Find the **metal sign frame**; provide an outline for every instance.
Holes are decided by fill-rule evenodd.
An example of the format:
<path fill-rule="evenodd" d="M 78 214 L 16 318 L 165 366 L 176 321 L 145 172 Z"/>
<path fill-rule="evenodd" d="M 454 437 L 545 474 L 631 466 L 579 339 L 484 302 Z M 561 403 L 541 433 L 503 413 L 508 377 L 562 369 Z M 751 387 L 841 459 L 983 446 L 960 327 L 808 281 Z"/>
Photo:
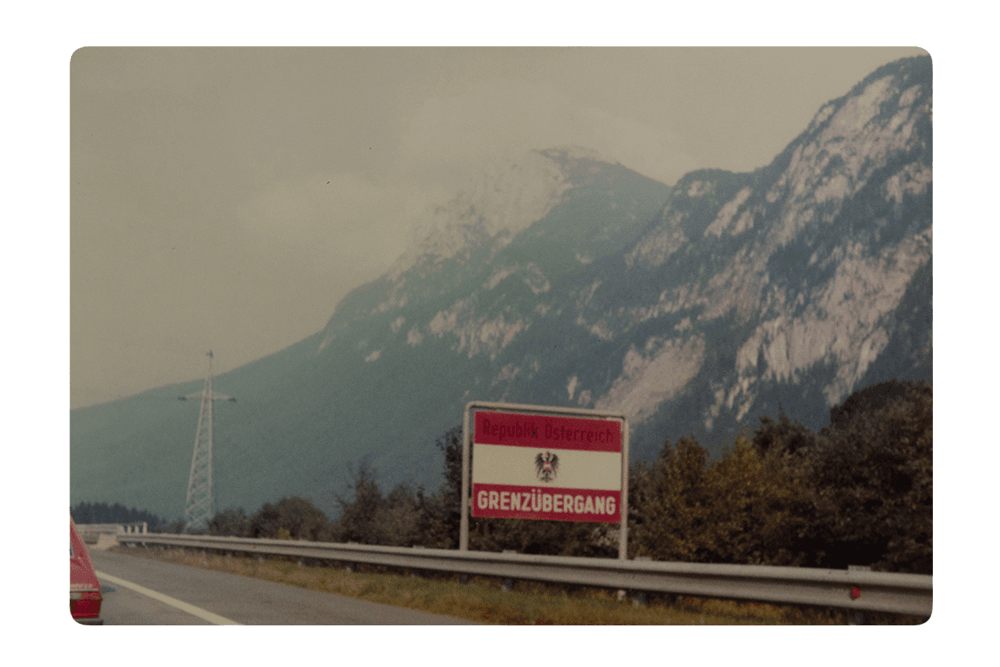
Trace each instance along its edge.
<path fill-rule="evenodd" d="M 620 413 L 584 409 L 479 401 L 471 401 L 465 405 L 463 417 L 462 490 L 460 534 L 459 550 L 468 551 L 470 506 L 472 501 L 470 483 L 470 455 L 473 434 L 470 430 L 470 417 L 473 410 L 486 409 L 510 413 L 517 413 L 581 417 L 597 419 L 612 419 L 621 421 L 622 447 L 621 493 L 621 515 L 618 559 L 627 560 L 628 477 L 629 457 L 628 440 L 629 442 L 628 417 Z"/>

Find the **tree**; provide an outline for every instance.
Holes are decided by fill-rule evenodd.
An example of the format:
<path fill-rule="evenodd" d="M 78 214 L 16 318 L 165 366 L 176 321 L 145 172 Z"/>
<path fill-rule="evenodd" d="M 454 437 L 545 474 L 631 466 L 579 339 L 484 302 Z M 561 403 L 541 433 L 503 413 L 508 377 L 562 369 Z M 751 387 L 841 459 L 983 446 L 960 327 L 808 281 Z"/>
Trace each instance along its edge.
<path fill-rule="evenodd" d="M 416 496 L 410 487 L 404 483 L 400 483 L 388 494 L 381 504 L 374 518 L 374 523 L 378 528 L 382 538 L 379 544 L 385 544 L 391 546 L 412 546 L 420 542 L 418 530 L 419 516 Z"/>
<path fill-rule="evenodd" d="M 310 500 L 299 497 L 292 496 L 281 499 L 277 504 L 265 503 L 250 520 L 250 535 L 255 538 L 275 538 L 286 536 L 295 539 L 318 541 L 324 537 L 324 529 L 328 523 L 325 514 L 315 507 Z"/>
<path fill-rule="evenodd" d="M 807 557 L 802 548 L 803 535 L 808 525 L 811 508 L 807 485 L 801 474 L 797 457 L 776 440 L 763 446 L 742 434 L 737 436 L 733 449 L 709 465 L 706 450 L 691 436 L 680 439 L 675 447 L 667 440 L 655 462 L 636 462 L 630 472 L 630 554 L 668 561 L 747 564 L 801 565 Z M 774 421 L 764 426 L 773 432 Z"/>
<path fill-rule="evenodd" d="M 230 508 L 219 513 L 214 516 L 208 526 L 207 531 L 211 535 L 242 537 L 247 537 L 251 535 L 251 522 L 242 507 L 237 509 Z"/>
<path fill-rule="evenodd" d="M 416 531 L 415 543 L 428 548 L 454 549 L 458 548 L 458 535 L 446 523 L 445 517 L 450 513 L 450 508 L 446 506 L 445 494 L 440 492 L 432 495 L 427 495 L 422 487 L 419 487 L 415 495 L 416 523 Z"/>
<path fill-rule="evenodd" d="M 765 415 L 759 418 L 759 424 L 752 437 L 752 443 L 762 454 L 774 449 L 794 454 L 801 453 L 808 448 L 817 445 L 820 440 L 818 435 L 799 421 L 793 421 L 781 410 L 777 421 Z"/>
<path fill-rule="evenodd" d="M 631 468 L 629 486 L 629 551 L 631 556 L 645 556 L 660 560 L 700 562 L 710 554 L 712 537 L 707 530 L 711 517 L 710 489 L 706 465 L 708 452 L 699 445 L 693 436 L 684 436 L 678 442 L 675 448 L 667 439 L 656 460 L 650 463 L 640 461 Z"/>
<path fill-rule="evenodd" d="M 383 505 L 383 498 L 377 482 L 377 471 L 373 468 L 367 455 L 360 460 L 356 467 L 353 463 L 347 465 L 348 484 L 353 493 L 353 499 L 342 493 L 334 493 L 335 498 L 341 509 L 341 514 L 337 528 L 338 540 L 367 544 L 384 544 L 386 540 L 385 532 L 377 522 L 379 512 Z"/>
<path fill-rule="evenodd" d="M 824 544 L 823 563 L 829 567 L 843 568 L 850 564 L 871 565 L 881 570 L 930 574 L 932 570 L 933 403 L 931 386 L 925 382 L 902 382 L 890 381 L 855 392 L 843 404 L 831 410 L 831 424 L 820 432 L 831 442 L 828 447 L 817 449 L 807 461 L 817 515 L 813 531 L 817 542 Z"/>
<path fill-rule="evenodd" d="M 69 510 L 73 519 L 77 524 L 99 523 L 114 524 L 134 524 L 144 522 L 148 524 L 148 529 L 152 531 L 158 530 L 166 523 L 160 517 L 145 510 L 139 510 L 134 507 L 127 509 L 119 503 L 110 506 L 105 503 L 92 503 L 82 502 Z"/>
<path fill-rule="evenodd" d="M 461 506 L 462 436 L 462 425 L 457 425 L 437 438 L 435 445 L 443 454 L 445 465 L 443 473 L 443 482 L 436 493 L 428 495 L 422 487 L 418 488 L 413 498 L 413 507 L 415 512 L 413 542 L 429 548 L 457 549 L 459 545 Z"/>
<path fill-rule="evenodd" d="M 449 543 L 453 549 L 459 547 L 462 499 L 463 429 L 461 425 L 456 425 L 439 437 L 435 444 L 438 449 L 442 451 L 445 460 L 444 481 L 440 491 L 440 500 L 438 504 L 441 512 L 440 520 L 445 533 L 450 536 Z M 469 474 L 469 482 L 471 486 L 471 461 L 472 453 L 470 447 Z"/>
<path fill-rule="evenodd" d="M 799 473 L 798 461 L 792 454 L 796 449 L 783 446 L 770 447 L 763 451 L 743 435 L 737 437 L 733 450 L 710 466 L 708 477 L 711 518 L 708 524 L 708 557 L 715 562 L 747 564 L 803 565 L 809 557 L 803 551 L 803 537 L 811 519 L 811 506 L 808 500 L 808 485 Z"/>

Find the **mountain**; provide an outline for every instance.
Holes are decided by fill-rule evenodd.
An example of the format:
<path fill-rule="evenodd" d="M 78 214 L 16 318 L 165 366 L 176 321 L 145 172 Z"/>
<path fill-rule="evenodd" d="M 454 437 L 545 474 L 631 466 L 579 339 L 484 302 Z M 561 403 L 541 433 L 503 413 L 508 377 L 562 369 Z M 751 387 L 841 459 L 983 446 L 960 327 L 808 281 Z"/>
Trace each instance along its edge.
<path fill-rule="evenodd" d="M 617 410 L 629 414 L 632 458 L 653 457 L 665 440 L 693 432 L 715 455 L 731 444 L 733 434 L 780 410 L 818 430 L 851 391 L 886 379 L 931 379 L 932 284 L 931 65 L 928 57 L 897 61 L 874 72 L 845 95 L 822 106 L 807 128 L 769 165 L 750 174 L 710 170 L 692 172 L 670 187 L 580 149 L 534 151 L 515 164 L 483 174 L 451 201 L 428 212 L 416 225 L 420 238 L 382 277 L 346 295 L 322 331 L 280 352 L 215 378 L 215 390 L 239 399 L 215 405 L 214 490 L 216 509 L 241 506 L 249 511 L 287 495 L 305 495 L 330 511 L 330 490 L 343 488 L 345 465 L 368 454 L 387 487 L 401 481 L 437 489 L 444 464 L 434 439 L 460 422 L 466 401 L 485 400 Z M 199 402 L 176 400 L 201 388 L 195 381 L 71 412 L 71 502 L 120 502 L 172 518 L 182 515 Z"/>

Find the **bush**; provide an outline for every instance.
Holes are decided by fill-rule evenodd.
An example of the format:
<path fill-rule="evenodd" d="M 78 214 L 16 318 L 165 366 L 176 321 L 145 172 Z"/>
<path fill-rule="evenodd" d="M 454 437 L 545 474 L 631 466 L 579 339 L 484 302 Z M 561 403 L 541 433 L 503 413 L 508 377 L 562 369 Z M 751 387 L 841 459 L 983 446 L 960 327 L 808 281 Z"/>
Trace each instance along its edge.
<path fill-rule="evenodd" d="M 276 504 L 266 503 L 249 521 L 249 536 L 256 538 L 278 538 L 286 533 L 289 539 L 320 541 L 324 538 L 328 521 L 326 516 L 307 499 L 292 496 L 284 498 Z"/>

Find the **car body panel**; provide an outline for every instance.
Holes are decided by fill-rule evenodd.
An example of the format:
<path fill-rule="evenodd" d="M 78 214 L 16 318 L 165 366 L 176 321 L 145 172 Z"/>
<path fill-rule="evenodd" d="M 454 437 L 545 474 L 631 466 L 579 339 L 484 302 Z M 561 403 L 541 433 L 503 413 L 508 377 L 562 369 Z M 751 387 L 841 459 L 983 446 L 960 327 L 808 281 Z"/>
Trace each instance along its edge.
<path fill-rule="evenodd" d="M 99 617 L 102 599 L 100 583 L 88 554 L 85 544 L 81 538 L 71 517 L 70 526 L 70 609 L 72 617 L 80 623 L 89 624 L 103 624 Z"/>

